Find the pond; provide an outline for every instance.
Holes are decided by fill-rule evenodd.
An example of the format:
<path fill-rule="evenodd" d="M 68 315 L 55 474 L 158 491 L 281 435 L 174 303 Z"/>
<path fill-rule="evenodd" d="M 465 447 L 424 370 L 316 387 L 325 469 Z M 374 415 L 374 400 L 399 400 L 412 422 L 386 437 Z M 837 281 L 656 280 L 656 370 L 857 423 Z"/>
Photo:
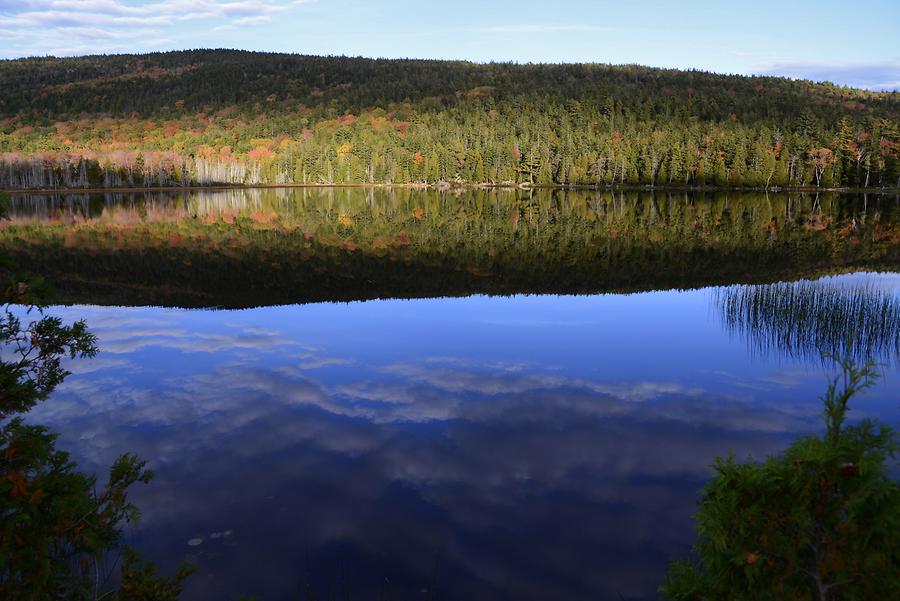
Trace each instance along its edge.
<path fill-rule="evenodd" d="M 829 354 L 880 362 L 883 379 L 855 403 L 851 418 L 875 417 L 897 425 L 900 393 L 900 204 L 896 197 L 516 191 L 439 192 L 359 189 L 276 189 L 12 198 L 11 220 L 0 232 L 0 244 L 55 284 L 62 304 L 50 310 L 70 321 L 83 317 L 100 340 L 99 356 L 69 365 L 74 375 L 28 417 L 61 433 L 60 443 L 84 469 L 102 471 L 120 452 L 132 451 L 149 460 L 158 477 L 134 493 L 144 518 L 128 540 L 168 571 L 185 559 L 199 567 L 186 588 L 187 600 L 317 598 L 654 599 L 670 556 L 686 556 L 693 541 L 695 502 L 716 455 L 764 456 L 821 429 L 821 397 L 836 369 Z"/>

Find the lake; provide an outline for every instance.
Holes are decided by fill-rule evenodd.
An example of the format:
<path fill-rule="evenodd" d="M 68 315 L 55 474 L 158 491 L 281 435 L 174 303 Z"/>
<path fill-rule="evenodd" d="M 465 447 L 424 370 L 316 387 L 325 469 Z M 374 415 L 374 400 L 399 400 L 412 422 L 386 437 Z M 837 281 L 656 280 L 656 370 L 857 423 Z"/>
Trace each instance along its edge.
<path fill-rule="evenodd" d="M 353 188 L 239 190 L 97 195 L 14 195 L 0 242 L 19 262 L 53 282 L 61 304 L 50 311 L 69 320 L 85 318 L 101 344 L 96 359 L 72 362 L 68 380 L 27 418 L 60 432 L 60 443 L 85 470 L 103 471 L 119 453 L 131 451 L 148 460 L 158 476 L 133 492 L 144 518 L 127 539 L 168 572 L 184 559 L 199 567 L 185 590 L 187 600 L 235 599 L 242 594 L 265 599 L 654 599 L 670 556 L 685 556 L 693 543 L 696 500 L 719 454 L 762 457 L 821 429 L 821 397 L 836 369 L 828 354 L 878 361 L 884 378 L 854 404 L 851 418 L 874 417 L 897 425 L 900 372 L 900 204 L 897 196 L 550 191 L 472 191 L 463 193 Z"/>

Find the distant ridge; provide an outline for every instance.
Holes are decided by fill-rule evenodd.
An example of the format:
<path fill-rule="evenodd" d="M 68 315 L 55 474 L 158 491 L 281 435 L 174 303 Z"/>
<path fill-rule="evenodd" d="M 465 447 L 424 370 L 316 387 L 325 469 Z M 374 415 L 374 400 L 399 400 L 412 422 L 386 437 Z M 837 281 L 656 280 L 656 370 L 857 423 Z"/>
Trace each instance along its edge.
<path fill-rule="evenodd" d="M 7 188 L 282 183 L 498 184 L 573 185 L 900 187 L 900 95 L 778 77 L 729 75 L 625 65 L 478 63 L 458 61 L 324 57 L 228 50 L 195 50 L 148 54 L 0 60 L 0 185 Z"/>

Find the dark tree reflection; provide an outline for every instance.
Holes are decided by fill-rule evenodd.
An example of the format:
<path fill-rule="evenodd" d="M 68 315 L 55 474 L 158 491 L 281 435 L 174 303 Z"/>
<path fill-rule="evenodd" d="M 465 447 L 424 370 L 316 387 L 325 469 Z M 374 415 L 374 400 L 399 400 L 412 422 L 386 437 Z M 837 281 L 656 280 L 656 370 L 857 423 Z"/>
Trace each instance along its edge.
<path fill-rule="evenodd" d="M 281 188 L 163 193 L 48 196 L 19 195 L 13 199 L 10 224 L 0 230 L 0 246 L 19 263 L 43 274 L 59 291 L 61 302 L 76 303 L 230 308 L 329 301 L 448 296 L 530 294 L 590 294 L 794 280 L 851 271 L 896 270 L 900 262 L 900 224 L 896 197 L 878 196 L 730 193 L 683 193 L 535 190 L 472 190 L 460 193 L 403 189 L 295 189 Z"/>

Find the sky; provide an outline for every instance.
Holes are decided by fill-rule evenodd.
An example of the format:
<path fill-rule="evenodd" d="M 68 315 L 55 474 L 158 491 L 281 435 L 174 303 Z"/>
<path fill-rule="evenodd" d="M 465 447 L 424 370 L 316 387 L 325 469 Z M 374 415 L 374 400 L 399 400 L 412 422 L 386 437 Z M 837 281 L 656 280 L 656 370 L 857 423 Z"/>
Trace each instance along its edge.
<path fill-rule="evenodd" d="M 199 48 L 228 48 L 308 54 L 403 58 L 461 59 L 475 61 L 632 63 L 659 67 L 692 68 L 724 73 L 781 75 L 876 89 L 900 89 L 900 0 L 811 1 L 755 0 L 751 2 L 716 0 L 543 0 L 222 0 L 0 0 L 0 58 L 141 52 Z"/>

